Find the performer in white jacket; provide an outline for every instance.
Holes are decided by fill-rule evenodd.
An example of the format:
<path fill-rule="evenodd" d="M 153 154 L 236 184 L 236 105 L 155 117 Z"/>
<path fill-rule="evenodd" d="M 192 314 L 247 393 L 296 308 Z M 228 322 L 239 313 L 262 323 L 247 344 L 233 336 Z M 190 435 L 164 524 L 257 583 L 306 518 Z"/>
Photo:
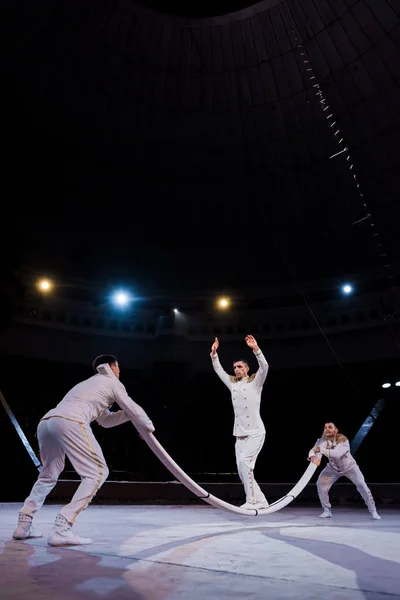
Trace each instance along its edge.
<path fill-rule="evenodd" d="M 329 499 L 329 491 L 332 485 L 341 477 L 346 477 L 354 484 L 362 497 L 370 513 L 372 519 L 380 519 L 376 507 L 372 494 L 366 483 L 363 475 L 353 456 L 351 455 L 349 441 L 344 435 L 340 433 L 333 422 L 327 422 L 324 427 L 324 431 L 323 435 L 316 443 L 315 447 L 310 450 L 308 460 L 312 461 L 315 465 L 320 465 L 322 454 L 328 458 L 328 463 L 325 468 L 321 472 L 317 481 L 317 488 L 320 501 L 323 508 L 323 513 L 319 516 L 322 518 L 332 518 L 331 505 Z"/>
<path fill-rule="evenodd" d="M 143 431 L 154 432 L 154 426 L 144 410 L 129 397 L 123 384 L 119 381 L 120 369 L 116 357 L 112 355 L 101 355 L 94 360 L 93 365 L 95 375 L 73 387 L 56 407 L 43 416 L 39 424 L 37 431 L 42 467 L 38 479 L 34 485 L 19 514 L 17 527 L 13 534 L 14 539 L 23 539 L 40 536 L 32 526 L 33 515 L 40 509 L 47 496 L 56 484 L 59 476 L 63 470 L 66 455 L 82 480 L 69 504 L 62 508 L 56 518 L 54 530 L 48 541 L 51 546 L 80 545 L 92 543 L 90 539 L 79 537 L 72 532 L 71 528 L 79 514 L 85 509 L 106 479 L 109 472 L 101 449 L 92 431 L 90 424 L 95 420 L 103 427 L 111 427 L 131 421 L 139 432 Z M 109 409 L 116 402 L 121 410 L 112 413 Z"/>
<path fill-rule="evenodd" d="M 255 509 L 266 508 L 269 504 L 254 477 L 254 470 L 257 457 L 263 446 L 265 439 L 265 428 L 260 415 L 261 392 L 268 372 L 269 366 L 256 341 L 252 335 L 248 335 L 245 339 L 248 346 L 252 349 L 260 367 L 255 374 L 248 376 L 249 366 L 246 360 L 235 360 L 233 363 L 234 377 L 225 372 L 220 363 L 217 352 L 219 345 L 218 337 L 213 343 L 210 354 L 214 370 L 223 382 L 230 389 L 235 418 L 234 423 L 233 434 L 236 438 L 235 449 L 236 459 L 239 476 L 244 486 L 247 501 L 240 507 L 246 509 Z"/>

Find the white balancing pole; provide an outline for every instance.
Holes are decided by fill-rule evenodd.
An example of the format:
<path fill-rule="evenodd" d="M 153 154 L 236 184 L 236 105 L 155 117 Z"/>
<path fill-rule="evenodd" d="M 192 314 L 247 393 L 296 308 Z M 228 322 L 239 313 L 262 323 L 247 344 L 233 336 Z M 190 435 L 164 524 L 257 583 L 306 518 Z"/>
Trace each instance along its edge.
<path fill-rule="evenodd" d="M 169 471 L 184 485 L 195 495 L 216 508 L 222 508 L 240 514 L 248 516 L 267 515 L 278 511 L 289 504 L 300 494 L 311 479 L 317 467 L 314 463 L 310 462 L 305 472 L 297 484 L 284 496 L 266 508 L 257 510 L 256 509 L 248 510 L 239 507 L 226 502 L 210 494 L 200 486 L 186 474 L 165 450 L 152 433 L 141 430 L 141 435 L 153 452 Z"/>

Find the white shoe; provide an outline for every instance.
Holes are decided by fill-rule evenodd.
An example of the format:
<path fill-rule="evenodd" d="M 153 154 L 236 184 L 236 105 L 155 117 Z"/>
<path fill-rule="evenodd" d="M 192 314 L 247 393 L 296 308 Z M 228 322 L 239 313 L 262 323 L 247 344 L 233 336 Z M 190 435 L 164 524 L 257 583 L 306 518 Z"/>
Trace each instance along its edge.
<path fill-rule="evenodd" d="M 381 518 L 377 512 L 378 511 L 374 511 L 370 513 L 372 519 L 376 520 L 380 520 Z"/>
<path fill-rule="evenodd" d="M 32 524 L 32 517 L 23 513 L 19 513 L 18 522 L 17 527 L 13 533 L 12 538 L 18 540 L 36 538 L 42 537 L 42 534 L 40 532 L 36 532 Z"/>
<path fill-rule="evenodd" d="M 62 532 L 56 529 L 48 539 L 48 544 L 51 546 L 63 546 L 84 545 L 88 545 L 92 543 L 92 540 L 88 538 L 84 538 L 76 535 L 71 531 L 66 532 Z"/>
<path fill-rule="evenodd" d="M 240 508 L 247 510 L 257 510 L 257 505 L 254 503 L 247 502 L 240 506 Z"/>
<path fill-rule="evenodd" d="M 324 509 L 323 513 L 319 515 L 319 518 L 332 518 L 332 513 L 330 509 Z"/>
<path fill-rule="evenodd" d="M 255 508 L 258 510 L 264 509 L 269 507 L 269 504 L 267 500 L 263 501 L 265 502 L 259 502 L 254 505 L 254 509 Z"/>
<path fill-rule="evenodd" d="M 50 546 L 62 546 L 85 545 L 91 544 L 92 540 L 88 538 L 84 538 L 76 535 L 72 532 L 71 528 L 71 524 L 61 515 L 57 515 L 54 530 L 50 536 L 47 541 Z"/>

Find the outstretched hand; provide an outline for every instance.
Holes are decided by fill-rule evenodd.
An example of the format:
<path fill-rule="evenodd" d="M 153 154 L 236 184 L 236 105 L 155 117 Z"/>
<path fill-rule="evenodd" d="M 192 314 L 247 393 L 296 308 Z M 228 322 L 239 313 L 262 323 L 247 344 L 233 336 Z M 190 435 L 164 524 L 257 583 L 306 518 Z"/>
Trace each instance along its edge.
<path fill-rule="evenodd" d="M 258 351 L 259 349 L 258 345 L 255 339 L 252 335 L 247 335 L 245 339 L 247 345 L 254 351 Z"/>
<path fill-rule="evenodd" d="M 213 345 L 212 343 L 211 351 L 212 355 L 215 355 L 219 346 L 219 341 L 217 337 L 216 336 Z"/>

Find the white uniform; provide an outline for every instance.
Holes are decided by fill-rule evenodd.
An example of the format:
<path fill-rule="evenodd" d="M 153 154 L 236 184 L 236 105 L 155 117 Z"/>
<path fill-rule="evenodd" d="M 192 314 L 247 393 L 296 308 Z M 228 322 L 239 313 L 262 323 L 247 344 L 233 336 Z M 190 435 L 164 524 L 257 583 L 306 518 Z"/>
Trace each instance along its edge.
<path fill-rule="evenodd" d="M 260 415 L 261 392 L 268 372 L 269 366 L 261 350 L 254 353 L 260 366 L 255 375 L 239 379 L 226 373 L 221 365 L 217 354 L 211 356 L 213 368 L 222 381 L 230 389 L 234 413 L 234 419 L 233 434 L 236 438 L 235 449 L 236 459 L 239 477 L 243 483 L 246 495 L 246 502 L 250 504 L 267 503 L 266 499 L 255 479 L 253 473 L 257 457 L 263 446 L 265 439 L 265 428 Z"/>
<path fill-rule="evenodd" d="M 55 485 L 64 467 L 66 455 L 82 480 L 70 503 L 59 512 L 72 525 L 80 512 L 86 508 L 107 477 L 109 472 L 101 449 L 92 431 L 90 423 L 95 420 L 103 427 L 112 427 L 131 420 L 138 430 L 154 431 L 154 426 L 144 410 L 128 396 L 124 386 L 115 375 L 107 363 L 97 367 L 97 374 L 78 384 L 70 390 L 59 404 L 45 415 L 39 423 L 37 434 L 43 467 L 35 484 L 21 511 L 25 515 L 32 516 L 42 505 L 47 496 Z M 114 412 L 108 411 L 115 401 L 122 410 Z"/>
<path fill-rule="evenodd" d="M 329 499 L 329 491 L 332 485 L 341 477 L 346 477 L 355 484 L 358 491 L 362 497 L 368 509 L 371 514 L 376 512 L 376 506 L 372 494 L 365 481 L 364 477 L 353 456 L 351 455 L 349 442 L 347 438 L 340 433 L 333 441 L 329 441 L 324 437 L 318 440 L 313 448 L 309 453 L 309 459 L 313 456 L 320 458 L 324 454 L 328 459 L 328 463 L 325 468 L 321 472 L 317 481 L 317 488 L 320 501 L 324 510 L 330 510 L 331 506 Z M 320 449 L 320 453 L 315 454 L 314 449 L 318 445 Z"/>

